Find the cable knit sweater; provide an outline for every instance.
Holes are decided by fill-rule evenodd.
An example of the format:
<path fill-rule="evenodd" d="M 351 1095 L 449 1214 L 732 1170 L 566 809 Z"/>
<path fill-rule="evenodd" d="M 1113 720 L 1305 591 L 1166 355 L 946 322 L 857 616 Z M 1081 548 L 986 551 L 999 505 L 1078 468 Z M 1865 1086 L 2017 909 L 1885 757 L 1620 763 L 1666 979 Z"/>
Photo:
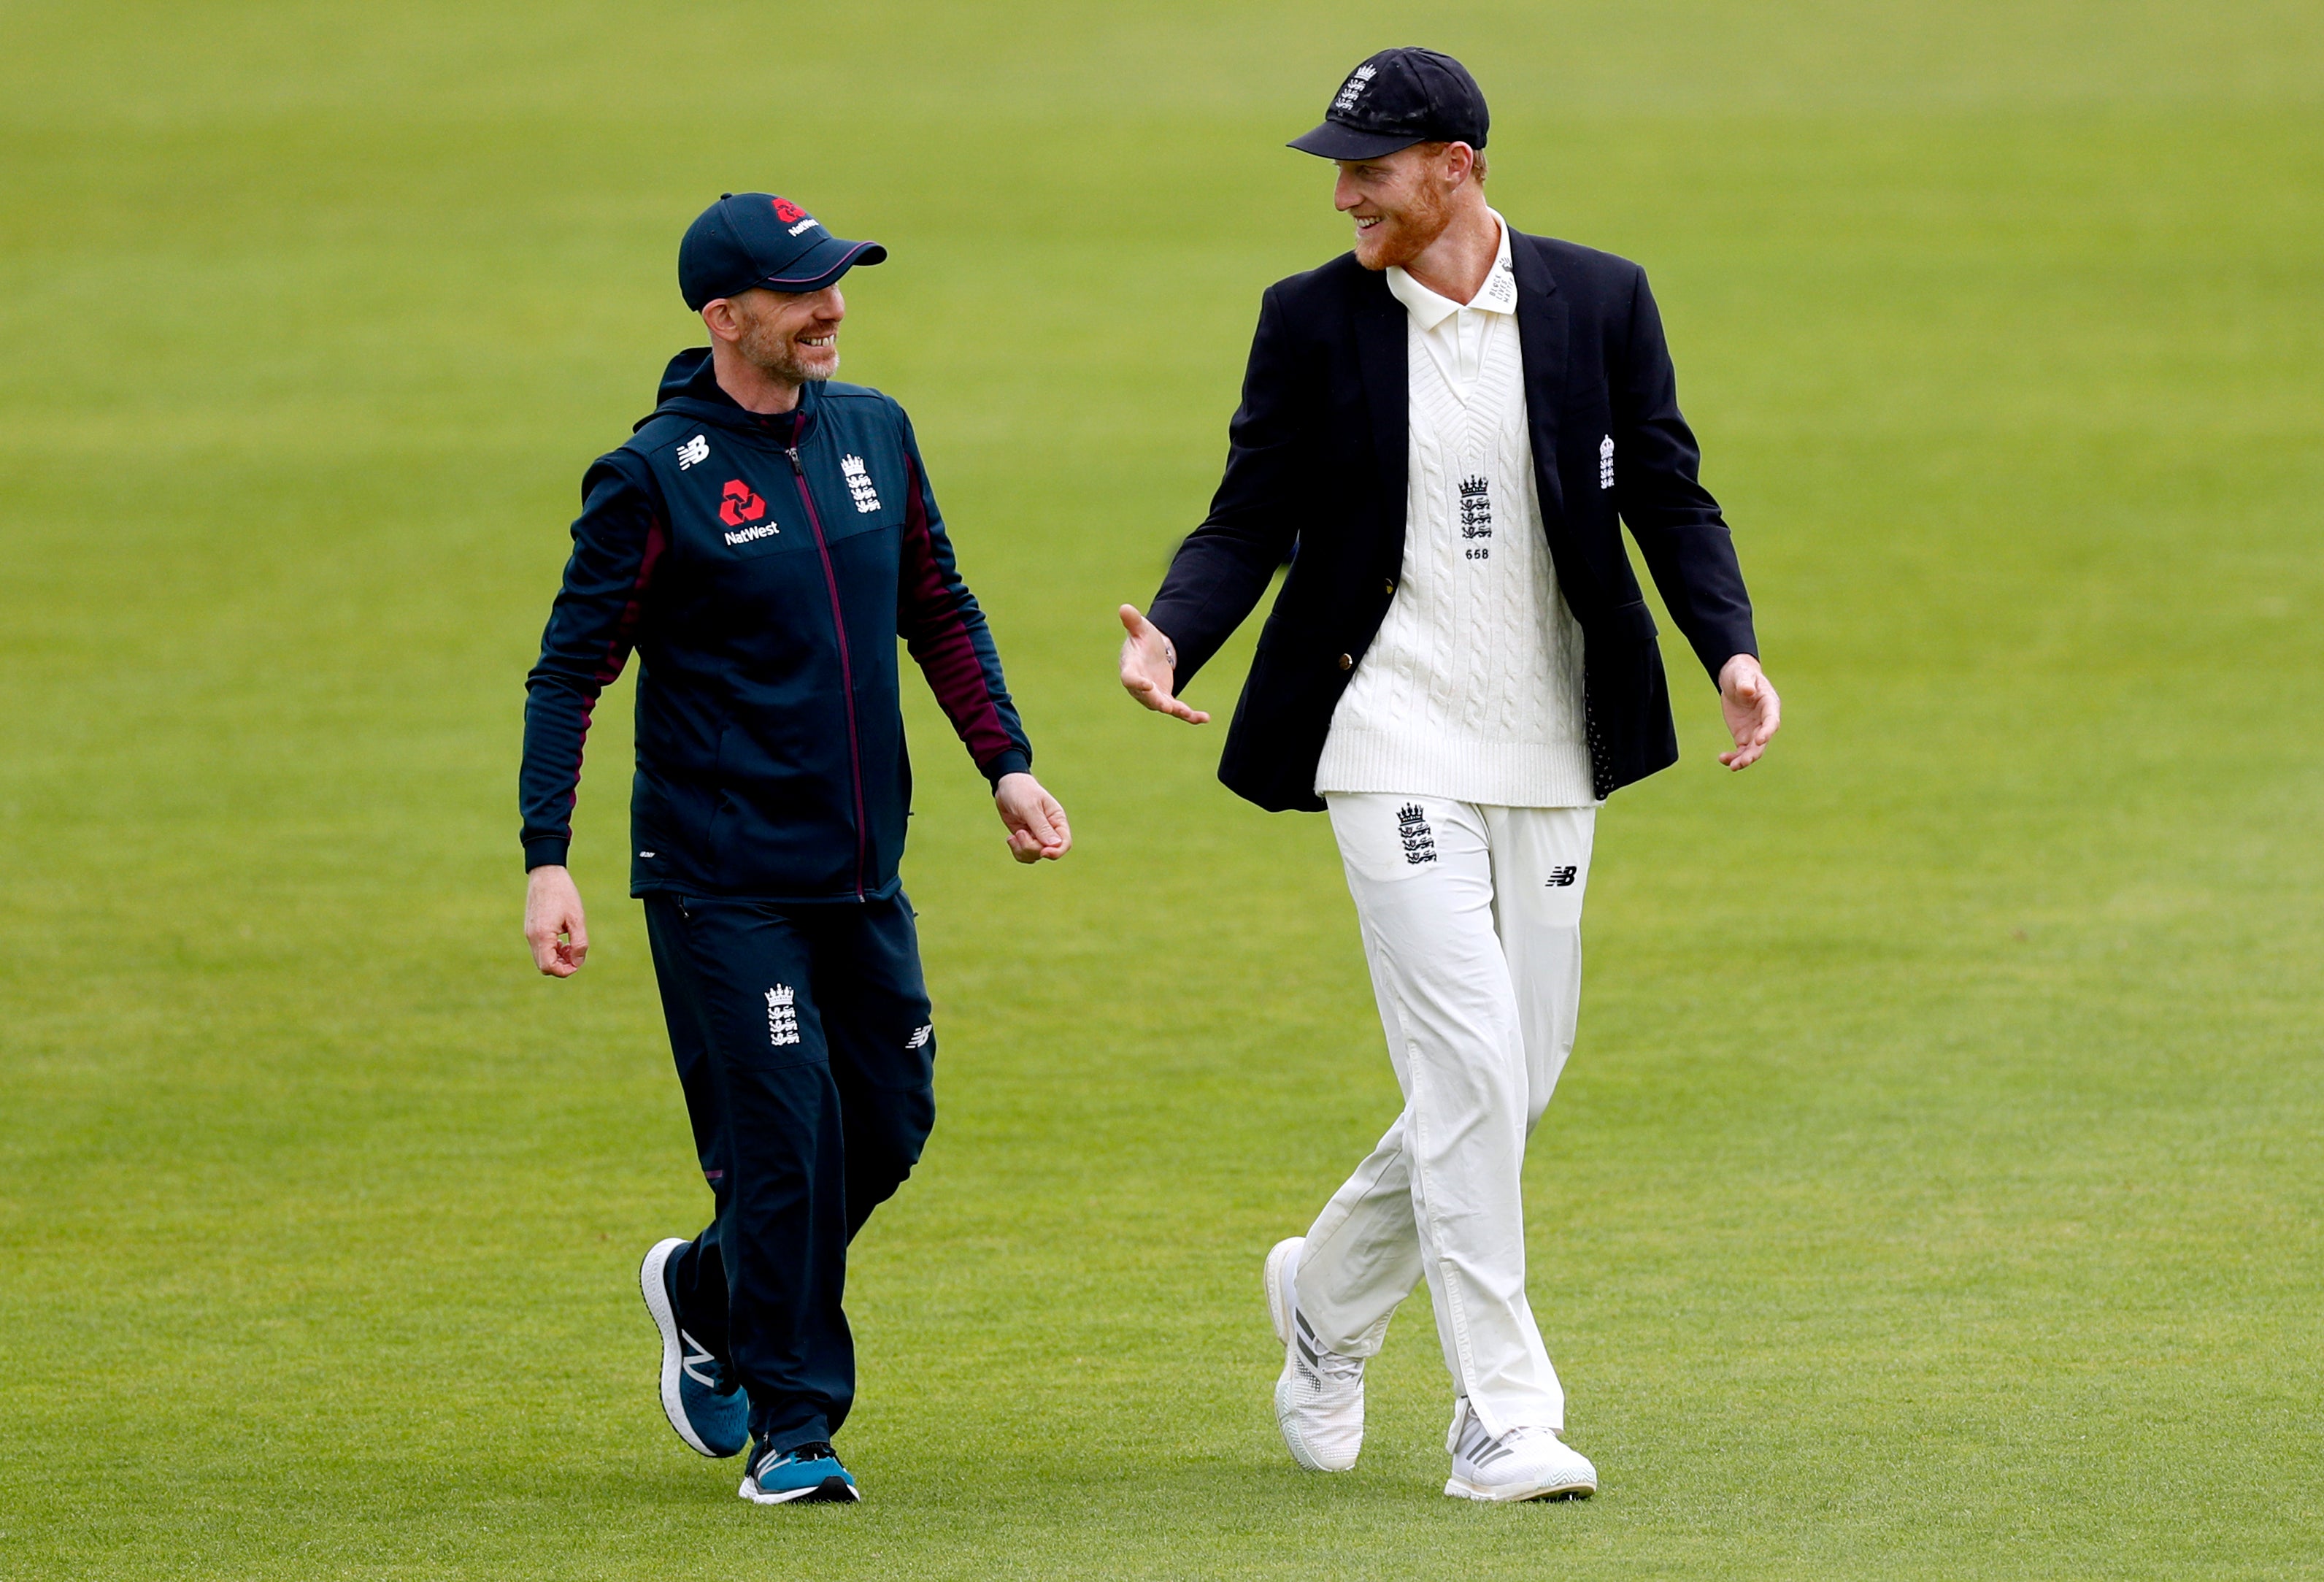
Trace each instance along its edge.
<path fill-rule="evenodd" d="M 1500 807 L 1573 807 L 1595 805 L 1582 712 L 1582 635 L 1558 589 L 1537 501 L 1526 422 L 1514 280 L 1504 224 L 1498 263 L 1470 305 L 1452 304 L 1392 267 L 1388 284 L 1407 308 L 1409 402 L 1406 524 L 1401 576 L 1387 616 L 1337 706 L 1314 781 L 1316 791 L 1427 795 Z"/>

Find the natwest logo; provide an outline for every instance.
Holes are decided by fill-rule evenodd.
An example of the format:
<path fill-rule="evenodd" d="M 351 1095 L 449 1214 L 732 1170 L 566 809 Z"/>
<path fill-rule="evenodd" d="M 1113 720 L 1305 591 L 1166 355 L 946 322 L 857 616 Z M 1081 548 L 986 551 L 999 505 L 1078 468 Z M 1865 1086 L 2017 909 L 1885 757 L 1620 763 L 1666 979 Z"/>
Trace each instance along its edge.
<path fill-rule="evenodd" d="M 778 198 L 773 200 L 773 208 L 779 221 L 788 225 L 806 217 L 805 212 L 787 199 Z"/>
<path fill-rule="evenodd" d="M 729 527 L 737 527 L 763 516 L 767 508 L 764 500 L 742 479 L 730 479 L 724 486 L 719 515 Z"/>

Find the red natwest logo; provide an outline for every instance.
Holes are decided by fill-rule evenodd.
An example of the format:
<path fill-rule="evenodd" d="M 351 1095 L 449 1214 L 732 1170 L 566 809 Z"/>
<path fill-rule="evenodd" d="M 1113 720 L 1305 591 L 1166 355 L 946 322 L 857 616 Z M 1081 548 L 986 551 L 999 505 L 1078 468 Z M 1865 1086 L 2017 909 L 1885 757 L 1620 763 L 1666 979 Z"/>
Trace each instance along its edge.
<path fill-rule="evenodd" d="M 805 212 L 787 199 L 776 199 L 773 202 L 774 211 L 779 220 L 787 225 L 807 217 Z"/>
<path fill-rule="evenodd" d="M 747 522 L 755 521 L 766 513 L 766 504 L 742 479 L 731 479 L 724 485 L 719 515 L 729 527 L 739 526 Z"/>

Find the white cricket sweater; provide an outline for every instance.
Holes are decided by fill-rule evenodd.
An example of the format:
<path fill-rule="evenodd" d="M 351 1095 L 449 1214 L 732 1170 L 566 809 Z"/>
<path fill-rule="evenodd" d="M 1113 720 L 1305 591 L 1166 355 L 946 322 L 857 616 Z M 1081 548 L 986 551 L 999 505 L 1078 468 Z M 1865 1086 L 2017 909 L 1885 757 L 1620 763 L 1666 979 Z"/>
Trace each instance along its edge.
<path fill-rule="evenodd" d="M 1315 791 L 1419 795 L 1507 807 L 1583 807 L 1596 805 L 1582 710 L 1582 634 L 1559 591 L 1545 536 L 1533 470 L 1508 227 L 1503 223 L 1499 259 L 1470 305 L 1452 303 L 1392 267 L 1388 284 L 1407 308 L 1409 403 L 1406 524 L 1400 577 L 1387 615 L 1336 708 L 1319 764 Z"/>

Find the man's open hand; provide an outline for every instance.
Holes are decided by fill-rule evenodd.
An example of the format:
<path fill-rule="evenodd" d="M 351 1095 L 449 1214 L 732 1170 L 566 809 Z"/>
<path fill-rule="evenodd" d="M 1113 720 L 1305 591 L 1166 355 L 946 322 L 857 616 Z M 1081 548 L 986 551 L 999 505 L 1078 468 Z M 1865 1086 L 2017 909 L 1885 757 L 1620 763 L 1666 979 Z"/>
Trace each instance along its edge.
<path fill-rule="evenodd" d="M 1209 722 L 1208 713 L 1194 709 L 1174 697 L 1176 659 L 1175 649 L 1165 634 L 1133 606 L 1124 604 L 1118 612 L 1127 633 L 1120 652 L 1120 680 L 1127 690 L 1148 708 L 1197 725 Z"/>
<path fill-rule="evenodd" d="M 1736 745 L 1734 750 L 1720 754 L 1720 762 L 1733 771 L 1740 771 L 1757 760 L 1781 725 L 1780 699 L 1754 656 L 1738 653 L 1722 667 L 1719 679 L 1722 712 L 1728 727 Z"/>
<path fill-rule="evenodd" d="M 1008 843 L 1012 856 L 1020 863 L 1028 864 L 1043 859 L 1056 860 L 1071 849 L 1072 841 L 1068 824 L 1063 807 L 1029 772 L 1003 774 L 994 789 L 995 806 L 1008 832 Z"/>
<path fill-rule="evenodd" d="M 589 948 L 581 898 L 567 869 L 562 865 L 546 865 L 533 868 L 529 874 L 523 931 L 540 973 L 560 978 L 571 976 L 583 967 Z"/>

